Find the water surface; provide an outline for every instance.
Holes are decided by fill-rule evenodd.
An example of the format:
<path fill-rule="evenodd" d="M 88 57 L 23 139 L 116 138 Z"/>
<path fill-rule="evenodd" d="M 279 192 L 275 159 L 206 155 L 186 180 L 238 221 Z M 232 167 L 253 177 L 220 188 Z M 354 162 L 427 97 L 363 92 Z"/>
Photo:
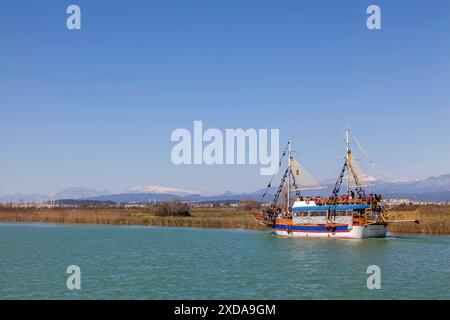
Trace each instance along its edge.
<path fill-rule="evenodd" d="M 0 299 L 445 299 L 450 299 L 450 237 L 404 236 L 395 236 L 384 239 L 356 240 L 297 239 L 278 238 L 267 232 L 239 230 L 133 227 L 48 225 L 40 224 L 0 224 Z M 81 269 L 82 289 L 70 291 L 66 286 L 66 270 L 69 265 L 78 265 Z M 369 265 L 378 265 L 381 269 L 381 290 L 369 290 L 366 285 L 367 277 L 366 270 Z"/>

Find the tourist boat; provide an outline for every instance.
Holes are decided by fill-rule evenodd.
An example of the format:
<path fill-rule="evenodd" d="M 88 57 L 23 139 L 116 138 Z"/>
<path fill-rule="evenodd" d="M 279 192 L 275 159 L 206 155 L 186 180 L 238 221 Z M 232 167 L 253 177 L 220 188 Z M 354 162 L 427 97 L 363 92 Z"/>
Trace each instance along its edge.
<path fill-rule="evenodd" d="M 312 177 L 294 158 L 291 151 L 291 140 L 289 140 L 280 160 L 281 165 L 283 157 L 287 155 L 287 166 L 271 205 L 265 210 L 257 210 L 253 212 L 253 217 L 272 230 L 276 235 L 288 237 L 319 238 L 342 238 L 347 239 L 380 238 L 386 237 L 388 223 L 397 222 L 413 222 L 409 220 L 401 221 L 391 221 L 386 218 L 386 211 L 381 195 L 373 194 L 366 195 L 364 187 L 370 186 L 363 183 L 369 181 L 368 176 L 363 175 L 352 154 L 349 139 L 349 132 L 347 128 L 345 137 L 346 151 L 344 164 L 331 195 L 327 197 L 302 195 L 303 191 L 311 195 L 311 190 L 325 188 Z M 283 191 L 285 195 L 284 205 L 280 206 L 278 200 Z M 347 183 L 347 191 L 340 193 L 344 179 Z M 272 185 L 273 176 L 263 197 L 263 199 Z M 295 196 L 290 195 L 295 191 Z"/>

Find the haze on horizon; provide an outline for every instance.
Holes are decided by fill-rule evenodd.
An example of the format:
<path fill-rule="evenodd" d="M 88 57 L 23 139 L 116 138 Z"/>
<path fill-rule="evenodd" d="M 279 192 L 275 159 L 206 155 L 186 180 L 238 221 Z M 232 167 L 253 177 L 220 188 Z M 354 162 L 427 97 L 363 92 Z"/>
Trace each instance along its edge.
<path fill-rule="evenodd" d="M 229 190 L 239 193 L 263 189 L 270 177 L 259 175 L 259 165 L 174 166 L 169 157 L 175 143 L 170 140 L 171 132 L 178 128 L 193 129 L 193 120 L 202 120 L 205 128 L 249 128 L 280 129 L 280 149 L 288 138 L 293 138 L 296 157 L 318 180 L 335 179 L 342 165 L 344 131 L 347 123 L 376 166 L 364 168 L 381 180 L 413 180 L 450 173 L 450 40 L 450 3 L 446 1 L 376 1 L 382 11 L 382 30 L 370 31 L 365 27 L 367 2 L 357 1 L 335 2 L 323 1 L 267 1 L 198 1 L 194 2 L 134 1 L 133 6 L 111 1 L 76 1 L 82 11 L 82 30 L 70 31 L 65 27 L 67 2 L 53 0 L 36 2 L 4 1 L 0 13 L 0 122 L 0 194 L 29 193 L 54 194 L 70 186 L 80 186 L 117 193 L 142 185 L 156 185 L 200 192 L 219 193 Z"/>

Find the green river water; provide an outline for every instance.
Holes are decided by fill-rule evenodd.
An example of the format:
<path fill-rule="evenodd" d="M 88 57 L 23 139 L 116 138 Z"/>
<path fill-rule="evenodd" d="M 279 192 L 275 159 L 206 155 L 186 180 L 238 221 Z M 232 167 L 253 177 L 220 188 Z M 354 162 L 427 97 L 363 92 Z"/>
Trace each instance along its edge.
<path fill-rule="evenodd" d="M 437 237 L 406 235 L 392 235 L 385 239 L 352 240 L 300 239 L 277 238 L 268 232 L 237 230 L 98 226 L 76 226 L 33 224 L 0 224 L 0 299 L 450 299 L 450 237 Z M 69 290 L 66 285 L 67 276 L 66 270 L 69 265 L 78 265 L 81 271 L 81 290 Z M 378 265 L 381 271 L 381 290 L 369 290 L 366 283 L 369 276 L 366 272 L 369 265 Z"/>

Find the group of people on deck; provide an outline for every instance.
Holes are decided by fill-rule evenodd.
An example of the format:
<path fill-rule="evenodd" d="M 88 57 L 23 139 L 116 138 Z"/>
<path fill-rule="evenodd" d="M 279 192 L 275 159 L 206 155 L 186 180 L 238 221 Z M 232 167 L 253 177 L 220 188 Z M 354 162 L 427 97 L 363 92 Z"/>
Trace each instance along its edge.
<path fill-rule="evenodd" d="M 376 205 L 383 200 L 381 194 L 370 193 L 369 195 L 361 194 L 355 194 L 354 191 L 350 191 L 350 193 L 336 197 L 333 196 L 324 198 L 317 196 L 313 198 L 311 197 L 305 197 L 301 196 L 296 200 L 301 201 L 305 201 L 308 205 L 312 200 L 317 205 L 324 205 L 337 203 L 338 204 L 361 204 Z"/>

